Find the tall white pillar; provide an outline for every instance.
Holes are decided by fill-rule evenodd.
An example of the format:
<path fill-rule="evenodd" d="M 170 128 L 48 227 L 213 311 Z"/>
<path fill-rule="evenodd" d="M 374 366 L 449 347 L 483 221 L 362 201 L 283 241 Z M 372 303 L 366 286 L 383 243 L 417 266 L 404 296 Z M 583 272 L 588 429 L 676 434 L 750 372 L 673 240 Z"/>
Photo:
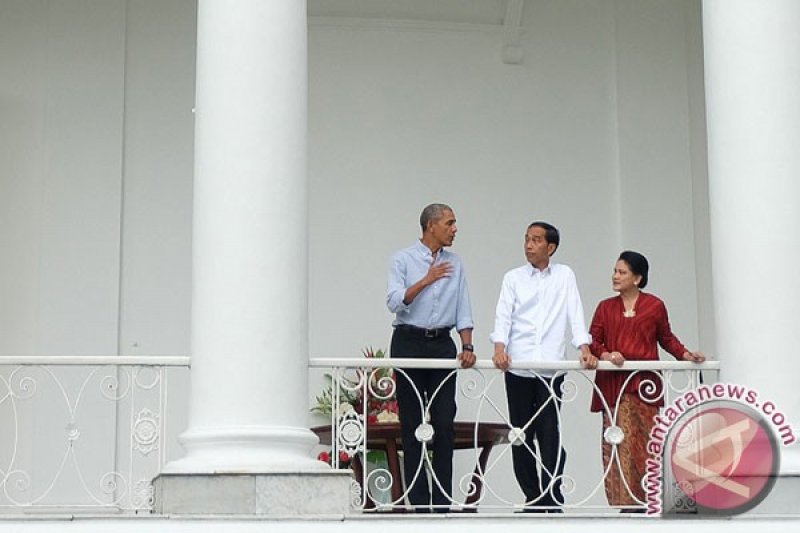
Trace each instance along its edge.
<path fill-rule="evenodd" d="M 800 113 L 800 3 L 796 0 L 704 0 L 703 8 L 713 273 L 719 354 L 722 361 L 722 379 L 757 388 L 760 402 L 773 401 L 800 439 L 800 396 L 797 377 L 797 332 L 800 325 Z M 782 474 L 800 474 L 800 445 L 796 443 L 782 454 Z"/>
<path fill-rule="evenodd" d="M 181 437 L 187 456 L 168 464 L 154 482 L 154 510 L 166 514 L 238 514 L 242 515 L 339 514 L 349 511 L 350 475 L 314 459 L 311 452 L 318 439 L 307 427 L 308 400 L 307 391 L 307 200 L 306 163 L 307 78 L 306 3 L 302 0 L 200 0 L 198 5 L 193 252 L 192 353 L 189 428 Z"/>
<path fill-rule="evenodd" d="M 306 2 L 302 0 L 201 0 L 198 5 L 194 203 L 191 395 L 189 429 L 180 437 L 188 455 L 167 465 L 166 472 L 259 472 L 281 470 L 315 470 L 327 468 L 309 453 L 318 440 L 307 427 L 307 194 L 306 171 L 307 74 Z"/>

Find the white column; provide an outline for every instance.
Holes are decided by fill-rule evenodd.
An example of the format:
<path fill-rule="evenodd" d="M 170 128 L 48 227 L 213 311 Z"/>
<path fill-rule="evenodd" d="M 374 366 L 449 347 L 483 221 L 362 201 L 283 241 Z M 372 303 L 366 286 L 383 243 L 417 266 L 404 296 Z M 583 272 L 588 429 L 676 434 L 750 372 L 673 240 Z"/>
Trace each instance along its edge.
<path fill-rule="evenodd" d="M 189 429 L 180 437 L 188 455 L 166 466 L 166 473 L 197 473 L 303 471 L 328 469 L 310 456 L 317 439 L 307 427 L 308 402 L 307 393 L 307 194 L 306 171 L 307 74 L 306 2 L 302 0 L 200 0 L 198 8 L 194 207 L 191 394 Z"/>
<path fill-rule="evenodd" d="M 709 175 L 714 290 L 719 354 L 722 362 L 722 379 L 757 388 L 760 402 L 773 401 L 800 437 L 800 396 L 796 369 L 798 360 L 797 333 L 800 322 L 800 120 L 800 3 L 796 0 L 705 0 L 703 4 Z M 800 447 L 797 443 L 783 453 L 783 473 L 800 474 Z"/>

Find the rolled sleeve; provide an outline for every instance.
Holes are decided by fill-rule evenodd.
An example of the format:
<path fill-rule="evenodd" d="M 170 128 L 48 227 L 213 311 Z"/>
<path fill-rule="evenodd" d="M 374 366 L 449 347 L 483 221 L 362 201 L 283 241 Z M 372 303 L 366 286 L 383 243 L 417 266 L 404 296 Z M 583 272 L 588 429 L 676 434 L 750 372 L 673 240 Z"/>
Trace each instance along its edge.
<path fill-rule="evenodd" d="M 405 267 L 397 254 L 392 257 L 389 271 L 387 287 L 386 303 L 389 310 L 393 313 L 399 313 L 408 312 L 409 306 L 404 302 L 405 294 L 407 289 L 405 285 Z"/>

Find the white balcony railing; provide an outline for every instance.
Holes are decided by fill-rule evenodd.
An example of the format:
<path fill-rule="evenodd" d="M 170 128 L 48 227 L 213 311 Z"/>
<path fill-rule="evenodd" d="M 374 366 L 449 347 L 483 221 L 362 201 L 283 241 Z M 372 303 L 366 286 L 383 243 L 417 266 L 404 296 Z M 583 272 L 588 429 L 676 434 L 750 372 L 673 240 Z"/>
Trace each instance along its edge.
<path fill-rule="evenodd" d="M 451 492 L 445 504 L 428 506 L 433 509 L 468 512 L 505 512 L 531 510 L 538 501 L 526 501 L 516 484 L 512 467 L 512 445 L 531 455 L 540 471 L 543 467 L 537 450 L 526 443 L 524 437 L 534 420 L 530 420 L 522 427 L 516 427 L 509 421 L 503 374 L 488 361 L 479 361 L 472 369 L 459 369 L 456 361 L 408 359 L 356 358 L 352 359 L 311 359 L 310 367 L 327 375 L 329 386 L 320 399 L 322 410 L 330 415 L 330 422 L 314 428 L 322 439 L 324 459 L 330 458 L 333 468 L 351 468 L 354 473 L 352 507 L 365 512 L 425 510 L 409 504 L 409 487 L 420 478 L 433 490 L 446 485 L 434 472 L 430 440 L 419 436 L 423 449 L 419 464 L 413 466 L 413 481 L 404 474 L 400 423 L 396 422 L 394 398 L 398 377 L 413 369 L 446 369 L 448 380 L 457 380 L 456 395 L 458 407 L 455 427 L 455 464 Z M 577 362 L 518 364 L 515 368 L 551 373 L 565 378 L 561 387 L 560 439 L 567 452 L 566 471 L 542 492 L 558 484 L 564 495 L 557 507 L 566 512 L 616 513 L 620 510 L 644 511 L 648 504 L 629 487 L 625 487 L 632 502 L 612 508 L 606 501 L 604 480 L 620 463 L 618 444 L 625 435 L 619 426 L 605 440 L 611 443 L 611 459 L 604 469 L 601 460 L 601 416 L 587 413 L 594 389 L 594 372 L 582 370 Z M 607 362 L 600 362 L 599 369 L 628 372 L 628 380 L 640 376 L 639 394 L 646 403 L 667 402 L 704 382 L 716 381 L 719 363 L 655 362 L 629 362 L 621 369 Z M 424 419 L 428 419 L 440 387 L 429 397 L 415 390 Z M 616 427 L 618 408 L 605 403 L 603 409 Z M 685 501 L 673 501 L 671 505 L 688 505 Z"/>
<path fill-rule="evenodd" d="M 0 358 L 0 513 L 152 513 L 152 481 L 166 461 L 182 454 L 176 438 L 186 424 L 189 357 L 8 356 Z M 393 400 L 396 374 L 412 368 L 445 369 L 457 380 L 456 456 L 450 510 L 508 512 L 524 508 L 511 469 L 511 442 L 518 438 L 520 428 L 513 428 L 508 419 L 502 373 L 485 360 L 468 370 L 457 369 L 456 362 L 356 358 L 348 359 L 312 359 L 309 365 L 313 383 L 327 384 L 321 374 L 330 373 L 330 413 L 316 429 L 323 442 L 319 451 L 333 450 L 331 465 L 353 469 L 353 509 L 366 513 L 407 510 L 407 484 L 400 473 L 403 459 Z M 588 414 L 588 404 L 593 388 L 592 372 L 582 371 L 575 362 L 527 366 L 538 371 L 551 370 L 565 375 L 561 427 L 569 459 L 561 482 L 566 500 L 562 508 L 569 512 L 609 512 L 602 483 L 607 472 L 600 467 L 600 417 Z M 657 370 L 665 401 L 697 385 L 703 372 L 707 381 L 714 381 L 719 363 L 629 362 L 624 369 L 637 372 Z M 433 484 L 441 483 L 431 471 L 431 454 L 425 453 L 415 471 Z M 437 393 L 430 398 L 420 395 L 420 409 L 425 413 Z M 601 369 L 617 368 L 604 362 Z"/>
<path fill-rule="evenodd" d="M 0 513 L 58 512 L 150 512 L 152 508 L 152 478 L 160 471 L 175 435 L 168 432 L 168 418 L 185 418 L 185 398 L 169 405 L 169 381 L 177 381 L 180 389 L 188 382 L 189 357 L 123 356 L 37 356 L 15 357 L 0 357 Z M 182 428 L 183 424 L 172 424 L 173 431 Z"/>

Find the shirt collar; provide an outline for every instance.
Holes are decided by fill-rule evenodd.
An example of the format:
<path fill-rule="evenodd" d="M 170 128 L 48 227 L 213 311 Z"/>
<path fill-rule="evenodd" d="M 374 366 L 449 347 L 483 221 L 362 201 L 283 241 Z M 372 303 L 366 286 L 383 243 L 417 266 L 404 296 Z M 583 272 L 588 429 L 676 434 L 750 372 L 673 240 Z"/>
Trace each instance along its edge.
<path fill-rule="evenodd" d="M 552 268 L 553 264 L 551 261 L 546 268 L 540 270 L 530 263 L 527 264 L 527 270 L 530 276 L 532 277 L 536 275 L 549 276 L 552 272 Z"/>
<path fill-rule="evenodd" d="M 432 254 L 431 250 L 420 240 L 418 239 L 414 246 L 418 253 L 424 258 L 431 258 Z M 443 247 L 439 251 L 437 256 L 441 257 L 445 250 Z"/>

